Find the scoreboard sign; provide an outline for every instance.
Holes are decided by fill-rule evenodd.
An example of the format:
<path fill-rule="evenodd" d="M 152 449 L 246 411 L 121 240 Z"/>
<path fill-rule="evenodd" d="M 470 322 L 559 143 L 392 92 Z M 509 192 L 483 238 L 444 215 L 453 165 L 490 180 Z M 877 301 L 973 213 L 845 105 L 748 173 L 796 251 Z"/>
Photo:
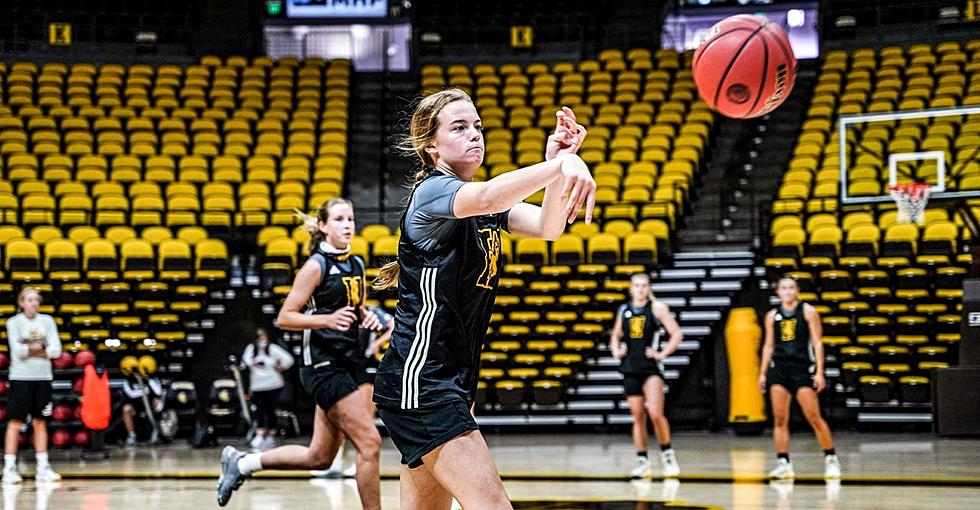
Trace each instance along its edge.
<path fill-rule="evenodd" d="M 72 44 L 72 27 L 71 23 L 53 22 L 48 24 L 49 44 L 55 46 L 68 46 Z"/>
<path fill-rule="evenodd" d="M 529 48 L 533 47 L 533 27 L 529 26 L 511 26 L 511 48 Z"/>

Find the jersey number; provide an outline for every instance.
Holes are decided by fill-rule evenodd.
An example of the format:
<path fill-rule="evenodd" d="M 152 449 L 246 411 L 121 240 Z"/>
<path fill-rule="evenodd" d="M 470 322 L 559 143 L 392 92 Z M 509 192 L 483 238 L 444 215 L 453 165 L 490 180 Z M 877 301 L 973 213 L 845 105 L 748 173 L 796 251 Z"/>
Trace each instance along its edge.
<path fill-rule="evenodd" d="M 797 319 L 785 319 L 780 322 L 781 340 L 784 342 L 794 341 L 796 338 L 796 331 Z"/>
<path fill-rule="evenodd" d="M 363 289 L 363 282 L 361 276 L 352 276 L 348 277 L 343 277 L 342 280 L 347 292 L 347 306 L 354 307 L 360 306 L 363 299 L 362 293 Z"/>
<path fill-rule="evenodd" d="M 645 323 L 646 316 L 642 315 L 635 315 L 629 318 L 629 322 L 630 338 L 637 339 L 642 338 L 644 333 Z"/>
<path fill-rule="evenodd" d="M 500 234 L 498 229 L 488 229 L 479 230 L 481 237 L 485 258 L 485 267 L 476 284 L 480 288 L 493 289 L 493 280 L 498 271 L 498 263 L 500 252 Z"/>

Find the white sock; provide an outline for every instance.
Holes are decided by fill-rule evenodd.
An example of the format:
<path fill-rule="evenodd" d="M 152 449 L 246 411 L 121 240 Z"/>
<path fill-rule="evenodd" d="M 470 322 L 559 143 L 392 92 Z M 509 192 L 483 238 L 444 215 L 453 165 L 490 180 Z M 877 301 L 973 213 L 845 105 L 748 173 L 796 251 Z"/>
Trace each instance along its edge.
<path fill-rule="evenodd" d="M 17 465 L 17 458 L 16 454 L 4 454 L 4 469 L 16 469 Z"/>
<path fill-rule="evenodd" d="M 261 455 L 259 454 L 247 454 L 237 461 L 237 466 L 239 470 L 243 475 L 247 476 L 255 472 L 262 470 Z"/>
<path fill-rule="evenodd" d="M 49 467 L 48 452 L 42 453 L 36 453 L 35 458 L 36 456 L 36 465 L 37 463 L 36 469 L 40 470 L 41 469 Z"/>
<path fill-rule="evenodd" d="M 342 470 L 343 466 L 343 458 L 344 450 L 341 448 L 338 452 L 333 461 L 331 465 L 328 469 L 333 470 Z"/>

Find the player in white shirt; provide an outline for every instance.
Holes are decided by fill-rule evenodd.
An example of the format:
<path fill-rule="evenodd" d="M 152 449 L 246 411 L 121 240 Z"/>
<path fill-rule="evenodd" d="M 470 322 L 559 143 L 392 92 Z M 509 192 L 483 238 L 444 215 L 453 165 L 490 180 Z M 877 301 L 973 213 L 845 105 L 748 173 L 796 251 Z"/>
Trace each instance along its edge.
<path fill-rule="evenodd" d="M 9 370 L 8 412 L 9 420 L 6 426 L 4 464 L 2 483 L 7 484 L 21 483 L 22 479 L 17 468 L 17 452 L 22 424 L 30 414 L 33 423 L 36 458 L 36 482 L 56 482 L 62 477 L 50 467 L 47 451 L 48 437 L 45 419 L 52 414 L 52 393 L 51 382 L 53 378 L 51 360 L 61 354 L 62 347 L 56 325 L 51 315 L 37 313 L 43 299 L 38 288 L 24 287 L 19 294 L 17 302 L 22 312 L 7 320 L 6 324 L 11 362 Z"/>

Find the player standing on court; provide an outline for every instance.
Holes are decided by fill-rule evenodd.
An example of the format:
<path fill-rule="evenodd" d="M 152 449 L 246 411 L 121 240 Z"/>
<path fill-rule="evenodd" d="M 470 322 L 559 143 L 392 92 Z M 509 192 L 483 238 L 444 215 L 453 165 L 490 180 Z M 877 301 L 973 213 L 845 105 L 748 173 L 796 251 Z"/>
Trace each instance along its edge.
<path fill-rule="evenodd" d="M 62 477 L 52 469 L 49 463 L 47 450 L 48 440 L 46 421 L 52 414 L 52 390 L 51 383 L 53 379 L 51 359 L 59 357 L 62 349 L 57 327 L 52 316 L 37 312 L 43 300 L 38 289 L 31 287 L 26 287 L 19 292 L 18 304 L 22 312 L 8 319 L 6 324 L 11 362 L 9 369 L 8 416 L 5 437 L 4 469 L 2 484 L 16 484 L 22 481 L 17 466 L 17 454 L 21 426 L 29 414 L 32 419 L 34 435 L 36 466 L 35 480 L 39 482 L 57 482 Z"/>
<path fill-rule="evenodd" d="M 614 357 L 620 360 L 620 370 L 624 376 L 624 389 L 633 419 L 632 436 L 637 455 L 637 466 L 631 473 L 632 478 L 647 478 L 653 476 L 647 453 L 648 446 L 647 417 L 652 423 L 661 451 L 664 477 L 676 477 L 681 472 L 670 439 L 670 425 L 664 413 L 665 387 L 663 361 L 674 352 L 683 340 L 683 334 L 667 305 L 655 299 L 651 290 L 650 276 L 644 273 L 632 275 L 629 292 L 631 300 L 619 307 L 610 340 L 610 348 Z M 665 330 L 669 337 L 665 345 L 662 340 Z"/>
<path fill-rule="evenodd" d="M 796 280 L 784 276 L 777 284 L 777 294 L 780 300 L 780 306 L 770 311 L 765 318 L 765 342 L 763 346 L 759 382 L 760 389 L 765 392 L 768 385 L 774 421 L 773 439 L 778 459 L 777 467 L 769 474 L 774 479 L 792 479 L 795 474 L 789 458 L 790 433 L 789 422 L 791 401 L 795 397 L 813 430 L 825 454 L 825 478 L 836 479 L 841 477 L 840 463 L 836 454 L 830 429 L 821 415 L 817 393 L 826 387 L 824 372 L 824 354 L 822 340 L 822 325 L 819 313 L 813 306 L 799 300 L 799 287 Z"/>
<path fill-rule="evenodd" d="M 470 97 L 460 90 L 446 90 L 424 97 L 414 109 L 409 138 L 402 146 L 420 159 L 425 168 L 416 174 L 415 185 L 401 221 L 398 261 L 385 266 L 375 283 L 376 289 L 397 285 L 399 298 L 394 333 L 376 374 L 374 399 L 380 416 L 402 456 L 400 492 L 401 508 L 449 508 L 454 497 L 468 510 L 512 508 L 495 465 L 470 410 L 475 395 L 480 355 L 493 305 L 500 268 L 500 229 L 531 238 L 556 239 L 585 205 L 585 220 L 590 223 L 596 186 L 583 160 L 575 155 L 587 133 L 567 107 L 558 112 L 556 132 L 549 138 L 544 162 L 500 175 L 487 182 L 471 182 L 483 161 L 485 148 L 481 120 Z M 541 207 L 522 202 L 541 189 L 546 190 Z"/>

